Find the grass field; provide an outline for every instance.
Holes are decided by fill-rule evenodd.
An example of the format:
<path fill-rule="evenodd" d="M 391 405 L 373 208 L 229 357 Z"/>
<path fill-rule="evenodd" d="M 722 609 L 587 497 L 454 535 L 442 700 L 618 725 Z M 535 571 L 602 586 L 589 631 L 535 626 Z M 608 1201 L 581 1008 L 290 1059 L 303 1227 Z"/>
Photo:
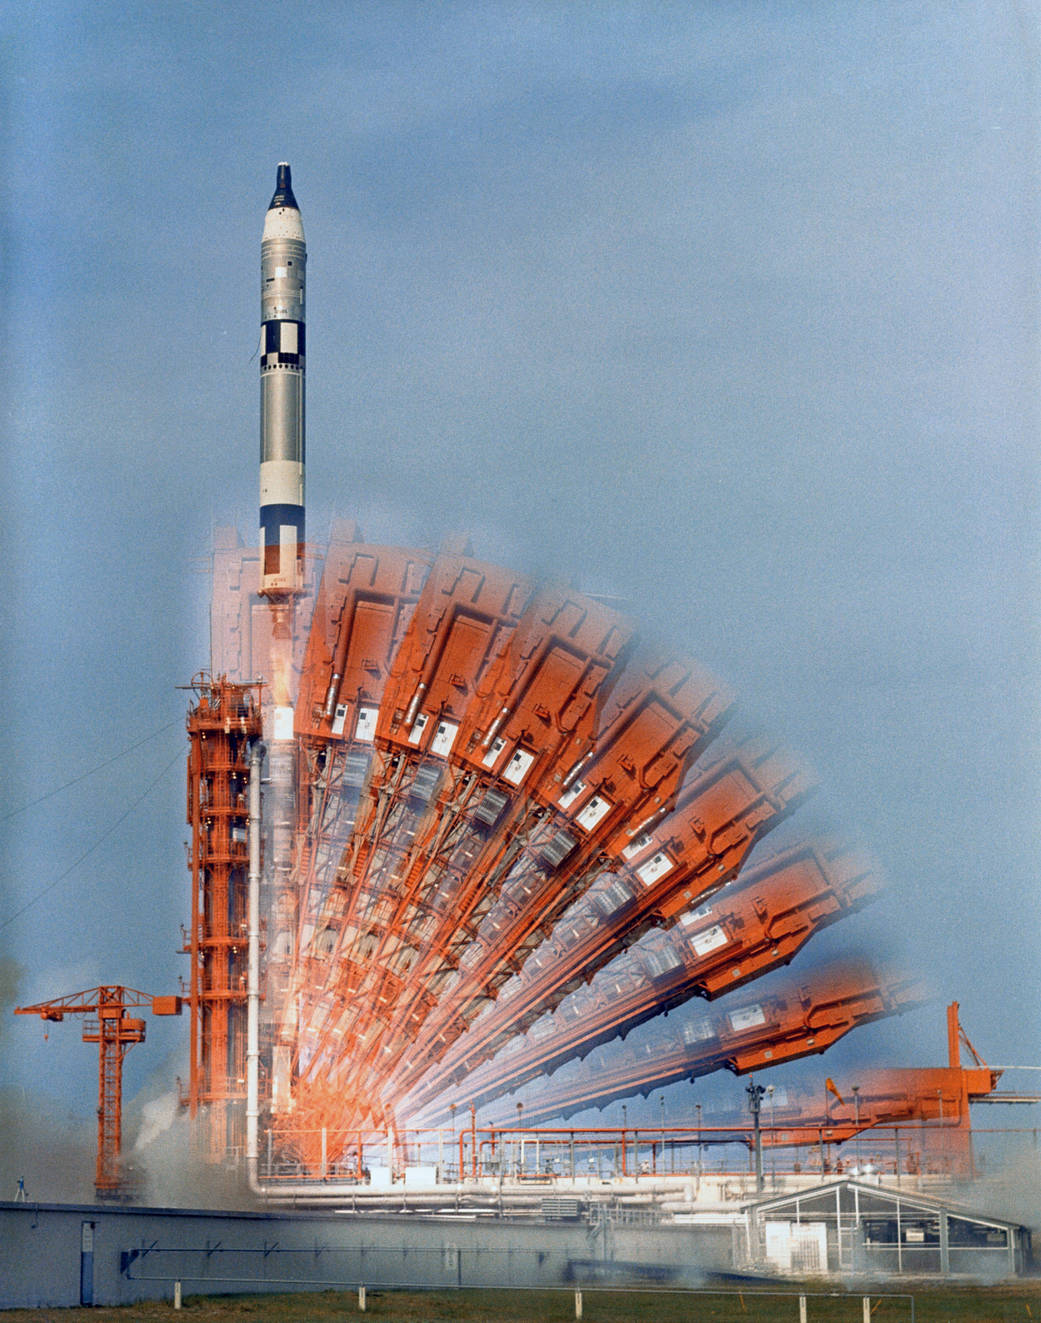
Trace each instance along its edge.
<path fill-rule="evenodd" d="M 361 1312 L 355 1292 L 225 1297 L 186 1296 L 179 1312 L 169 1303 L 145 1303 L 117 1308 L 40 1309 L 0 1311 L 1 1323 L 150 1323 L 161 1320 L 186 1323 L 328 1323 L 332 1320 L 369 1319 L 392 1323 L 437 1323 L 442 1320 L 457 1320 L 461 1323 L 563 1323 L 576 1317 L 573 1291 L 463 1291 L 455 1292 L 368 1292 L 365 1313 Z M 812 1285 L 791 1288 L 791 1294 L 757 1292 L 627 1292 L 583 1289 L 583 1323 L 696 1323 L 725 1320 L 742 1323 L 799 1323 L 798 1290 L 807 1291 L 807 1323 L 863 1323 L 863 1293 L 835 1294 Z M 982 1288 L 907 1286 L 907 1294 L 871 1297 L 871 1323 L 971 1323 L 1041 1323 L 1041 1279 L 1023 1283 Z"/>

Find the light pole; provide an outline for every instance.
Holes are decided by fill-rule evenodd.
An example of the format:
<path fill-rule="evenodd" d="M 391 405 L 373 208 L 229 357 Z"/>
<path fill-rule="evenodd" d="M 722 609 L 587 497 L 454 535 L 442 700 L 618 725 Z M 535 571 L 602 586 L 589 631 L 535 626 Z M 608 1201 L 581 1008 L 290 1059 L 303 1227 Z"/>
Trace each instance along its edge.
<path fill-rule="evenodd" d="M 760 1195 L 763 1191 L 763 1173 L 760 1116 L 761 1101 L 766 1091 L 764 1086 L 750 1083 L 746 1089 L 753 1121 L 753 1129 L 755 1160 L 756 1192 Z"/>
<path fill-rule="evenodd" d="M 518 1131 L 517 1142 L 517 1160 L 516 1164 L 518 1180 L 521 1177 L 524 1153 L 523 1148 L 523 1139 L 521 1133 L 523 1103 L 519 1102 L 516 1104 L 517 1116 L 517 1127 Z"/>
<path fill-rule="evenodd" d="M 701 1119 L 702 1107 L 700 1103 L 696 1103 L 697 1130 L 698 1135 L 697 1146 L 697 1175 L 700 1181 L 702 1173 L 702 1136 Z"/>
<path fill-rule="evenodd" d="M 623 1120 L 621 1142 L 621 1171 L 623 1176 L 627 1176 L 627 1105 L 623 1103 L 622 1108 Z"/>
<path fill-rule="evenodd" d="M 774 1107 L 774 1093 L 776 1088 L 772 1085 L 767 1085 L 766 1091 L 770 1109 L 771 1151 L 771 1169 L 772 1187 L 776 1190 L 776 1133 Z"/>
<path fill-rule="evenodd" d="M 665 1152 L 665 1102 L 664 1093 L 660 1097 L 661 1119 L 661 1166 L 663 1175 L 666 1167 Z"/>
<path fill-rule="evenodd" d="M 852 1085 L 852 1092 L 854 1097 L 855 1113 L 855 1124 L 856 1142 L 855 1146 L 857 1173 L 859 1177 L 862 1168 L 861 1157 L 860 1116 L 860 1106 L 859 1099 L 860 1087 L 857 1085 Z"/>
<path fill-rule="evenodd" d="M 938 1087 L 936 1091 L 938 1106 L 938 1124 L 941 1129 L 940 1135 L 938 1136 L 940 1153 L 938 1160 L 938 1165 L 941 1170 L 945 1170 L 947 1166 L 947 1148 L 942 1131 L 944 1123 L 942 1090 Z"/>

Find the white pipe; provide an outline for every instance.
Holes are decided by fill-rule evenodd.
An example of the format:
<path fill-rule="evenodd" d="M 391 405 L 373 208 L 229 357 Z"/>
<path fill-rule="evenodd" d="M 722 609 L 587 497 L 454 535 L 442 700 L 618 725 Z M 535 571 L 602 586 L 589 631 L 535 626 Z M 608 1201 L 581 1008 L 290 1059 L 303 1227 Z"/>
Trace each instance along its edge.
<path fill-rule="evenodd" d="M 247 1174 L 251 1191 L 261 1193 L 258 1183 L 259 1061 L 261 829 L 261 794 L 262 766 L 265 750 L 261 741 L 255 741 L 251 747 L 248 798 L 248 972 L 247 976 L 246 1129 Z"/>
<path fill-rule="evenodd" d="M 565 776 L 561 784 L 561 790 L 566 793 L 582 768 L 586 765 L 593 756 L 593 751 L 590 751 L 577 762 L 572 767 Z"/>
<path fill-rule="evenodd" d="M 418 686 L 414 694 L 406 713 L 404 723 L 406 727 L 410 729 L 416 717 L 422 699 L 427 689 L 427 685 L 421 682 Z"/>
<path fill-rule="evenodd" d="M 411 1208 L 445 1208 L 457 1195 L 452 1186 L 437 1190 L 405 1190 L 401 1184 L 390 1190 L 373 1191 L 369 1187 L 354 1185 L 312 1184 L 284 1183 L 284 1189 L 274 1185 L 263 1187 L 268 1206 L 319 1207 L 332 1203 L 352 1202 L 360 1208 L 399 1210 Z M 491 1191 L 483 1187 L 479 1189 L 461 1189 L 458 1194 L 473 1200 L 473 1208 L 491 1208 L 500 1202 Z M 547 1191 L 528 1194 L 504 1196 L 500 1203 L 509 1207 L 539 1208 Z"/>
<path fill-rule="evenodd" d="M 460 1198 L 472 1200 L 475 1206 L 496 1201 L 508 1207 L 538 1207 L 543 1199 L 565 1192 L 591 1196 L 596 1201 L 605 1196 L 625 1207 L 648 1207 L 656 1204 L 671 1211 L 689 1211 L 695 1202 L 687 1198 L 679 1199 L 677 1185 L 658 1182 L 635 1189 L 632 1183 L 612 1182 L 609 1190 L 574 1186 L 569 1182 L 563 1182 L 558 1186 L 535 1189 L 507 1185 L 496 1189 L 489 1183 L 457 1182 L 410 1190 L 399 1183 L 386 1190 L 354 1183 L 280 1180 L 252 1188 L 274 1206 L 318 1207 L 329 1203 L 350 1200 L 359 1206 L 400 1208 L 404 1205 L 413 1207 L 444 1206 Z M 714 1203 L 711 1207 L 726 1207 Z"/>
<path fill-rule="evenodd" d="M 259 1179 L 259 1110 L 260 929 L 261 851 L 262 821 L 261 801 L 262 767 L 267 750 L 261 741 L 256 741 L 251 748 L 248 799 L 248 971 L 247 975 L 246 1136 L 247 1182 L 251 1193 L 270 1202 L 294 1202 L 304 1195 L 315 1193 L 315 1182 L 264 1184 Z M 326 1195 L 342 1198 L 358 1194 L 357 1186 L 320 1184 L 318 1188 Z"/>
<path fill-rule="evenodd" d="M 339 683 L 342 678 L 340 673 L 334 672 L 332 676 L 327 694 L 325 709 L 325 714 L 327 718 L 331 718 L 335 710 L 335 701 L 338 694 Z"/>
<path fill-rule="evenodd" d="M 509 715 L 509 707 L 504 705 L 491 724 L 482 742 L 482 747 L 486 748 L 490 747 L 494 738 L 506 717 Z"/>

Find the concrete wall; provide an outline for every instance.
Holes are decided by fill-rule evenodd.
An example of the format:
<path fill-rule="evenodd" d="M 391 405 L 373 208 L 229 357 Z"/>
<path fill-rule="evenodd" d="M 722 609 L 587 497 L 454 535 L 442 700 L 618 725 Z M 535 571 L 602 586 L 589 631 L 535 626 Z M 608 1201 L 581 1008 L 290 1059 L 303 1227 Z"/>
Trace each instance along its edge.
<path fill-rule="evenodd" d="M 697 1285 L 703 1271 L 731 1266 L 730 1230 L 575 1223 L 530 1223 L 407 1216 L 343 1215 L 332 1213 L 252 1213 L 0 1203 L 0 1307 L 60 1307 L 87 1303 L 111 1305 L 172 1297 L 174 1280 L 180 1280 L 185 1294 L 352 1288 L 358 1284 L 436 1287 L 472 1286 L 545 1286 L 609 1280 L 616 1276 Z"/>

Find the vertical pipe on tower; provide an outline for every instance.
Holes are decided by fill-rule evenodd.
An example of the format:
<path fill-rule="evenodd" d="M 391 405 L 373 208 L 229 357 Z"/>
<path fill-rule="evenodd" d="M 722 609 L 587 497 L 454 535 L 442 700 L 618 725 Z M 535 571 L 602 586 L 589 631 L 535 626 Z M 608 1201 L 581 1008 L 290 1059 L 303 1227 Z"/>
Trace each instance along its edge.
<path fill-rule="evenodd" d="M 251 747 L 248 795 L 248 961 L 247 984 L 246 1111 L 246 1146 L 248 1175 L 251 1186 L 256 1183 L 258 1172 L 259 1072 L 260 940 L 261 834 L 261 792 L 264 745 L 256 740 Z"/>

